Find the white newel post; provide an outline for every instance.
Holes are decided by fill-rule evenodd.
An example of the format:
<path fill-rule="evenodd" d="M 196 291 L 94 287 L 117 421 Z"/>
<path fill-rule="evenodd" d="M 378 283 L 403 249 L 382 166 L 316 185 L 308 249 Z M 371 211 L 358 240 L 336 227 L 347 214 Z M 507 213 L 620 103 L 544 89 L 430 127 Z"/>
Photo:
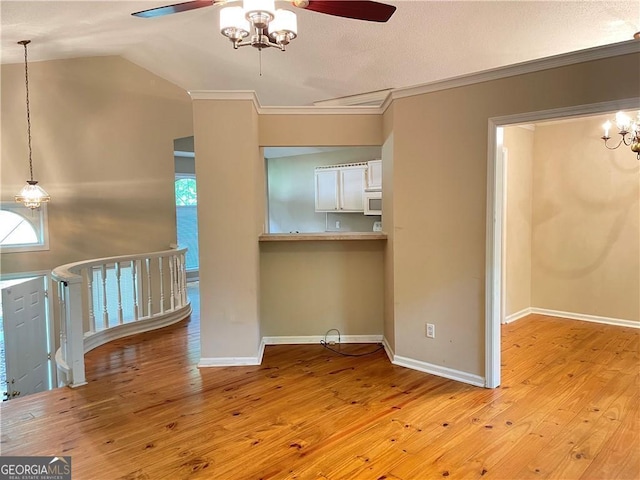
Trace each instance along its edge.
<path fill-rule="evenodd" d="M 84 357 L 84 341 L 82 299 L 82 280 L 80 276 L 65 281 L 66 299 L 66 314 L 63 320 L 65 322 L 66 340 L 67 364 L 70 369 L 70 387 L 77 387 L 86 384 Z"/>

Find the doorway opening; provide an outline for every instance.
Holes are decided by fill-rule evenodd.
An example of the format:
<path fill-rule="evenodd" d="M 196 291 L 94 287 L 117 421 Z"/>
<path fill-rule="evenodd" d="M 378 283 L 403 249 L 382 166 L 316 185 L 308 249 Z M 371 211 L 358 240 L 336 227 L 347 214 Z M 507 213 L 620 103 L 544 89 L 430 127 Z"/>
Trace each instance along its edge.
<path fill-rule="evenodd" d="M 175 194 L 177 242 L 179 246 L 188 248 L 186 255 L 187 280 L 191 282 L 197 281 L 199 277 L 199 253 L 197 207 L 197 185 L 195 167 L 194 137 L 185 137 L 174 140 Z"/>
<path fill-rule="evenodd" d="M 636 109 L 640 108 L 640 97 L 618 101 L 508 116 L 489 119 L 489 125 L 487 205 L 487 247 L 485 333 L 485 380 L 487 388 L 494 388 L 500 385 L 501 324 L 507 320 L 507 306 L 505 273 L 506 210 L 507 166 L 508 160 L 503 149 L 504 128 L 549 121 L 557 122 L 564 119 L 575 119 L 618 111 Z M 583 165 L 579 165 L 573 173 L 564 171 L 570 181 L 574 173 L 581 171 L 593 176 L 595 172 Z M 544 205 L 547 213 L 552 214 L 560 210 L 563 204 L 548 203 Z M 598 208 L 591 204 L 583 199 L 582 207 L 586 210 Z M 598 147 L 606 151 L 599 138 L 594 138 Z M 579 319 L 587 320 L 595 316 L 585 315 Z M 598 137 L 600 132 L 596 131 L 587 135 Z M 570 182 L 571 189 L 577 188 L 574 183 Z M 573 191 L 573 195 L 578 195 L 580 191 Z M 633 172 L 637 177 L 637 166 Z M 560 238 L 567 236 L 561 232 Z"/>

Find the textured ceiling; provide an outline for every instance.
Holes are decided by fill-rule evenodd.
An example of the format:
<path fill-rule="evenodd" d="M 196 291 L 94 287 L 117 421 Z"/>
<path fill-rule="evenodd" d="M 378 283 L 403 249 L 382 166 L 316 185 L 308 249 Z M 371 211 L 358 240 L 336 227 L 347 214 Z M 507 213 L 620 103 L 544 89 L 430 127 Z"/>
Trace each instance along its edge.
<path fill-rule="evenodd" d="M 260 55 L 256 49 L 245 48 L 234 51 L 230 43 L 218 33 L 219 6 L 215 6 L 153 19 L 134 18 L 130 12 L 173 3 L 177 0 L 123 1 L 26 1 L 0 0 L 1 63 L 22 63 L 23 49 L 15 42 L 30 38 L 29 61 L 101 55 L 119 55 L 188 90 L 255 90 L 262 105 L 309 105 L 313 102 L 391 88 L 411 86 L 582 49 L 631 40 L 634 33 L 640 30 L 640 5 L 639 1 L 387 1 L 399 8 L 388 23 L 380 24 L 340 18 L 291 7 L 298 15 L 299 36 L 284 53 L 271 48 L 262 52 L 262 76 L 259 75 Z M 277 2 L 280 9 L 290 4 Z"/>

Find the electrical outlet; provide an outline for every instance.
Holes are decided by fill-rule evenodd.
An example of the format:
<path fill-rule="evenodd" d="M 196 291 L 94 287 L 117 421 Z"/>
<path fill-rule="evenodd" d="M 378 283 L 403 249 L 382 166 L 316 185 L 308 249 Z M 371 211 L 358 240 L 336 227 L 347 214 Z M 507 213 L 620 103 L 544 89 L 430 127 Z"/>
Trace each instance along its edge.
<path fill-rule="evenodd" d="M 435 338 L 435 326 L 436 325 L 427 323 L 426 325 L 425 323 L 425 336 L 429 338 Z"/>
<path fill-rule="evenodd" d="M 335 223 L 335 227 L 336 229 L 340 229 L 341 227 L 341 223 L 338 219 Z"/>

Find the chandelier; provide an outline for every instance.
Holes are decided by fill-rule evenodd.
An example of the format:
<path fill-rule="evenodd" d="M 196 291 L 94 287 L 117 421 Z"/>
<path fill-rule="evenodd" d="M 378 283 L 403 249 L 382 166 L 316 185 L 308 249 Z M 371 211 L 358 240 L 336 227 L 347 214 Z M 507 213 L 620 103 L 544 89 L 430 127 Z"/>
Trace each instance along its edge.
<path fill-rule="evenodd" d="M 45 203 L 50 201 L 50 197 L 44 189 L 38 185 L 38 182 L 33 179 L 33 166 L 32 157 L 31 134 L 31 123 L 30 116 L 29 93 L 28 71 L 27 56 L 27 46 L 31 40 L 24 40 L 17 43 L 24 46 L 25 76 L 26 104 L 27 127 L 30 179 L 17 195 L 15 195 L 15 201 L 23 204 L 32 210 L 40 207 L 41 203 Z"/>
<path fill-rule="evenodd" d="M 221 34 L 228 38 L 233 44 L 234 49 L 249 45 L 260 50 L 264 48 L 276 47 L 285 52 L 286 47 L 297 35 L 297 19 L 294 12 L 282 9 L 275 10 L 275 0 L 243 0 L 243 6 L 227 7 L 220 9 L 220 28 Z"/>
<path fill-rule="evenodd" d="M 603 139 L 607 148 L 611 150 L 617 149 L 619 147 L 623 144 L 630 147 L 632 151 L 637 154 L 637 158 L 640 162 L 640 112 L 639 110 L 636 122 L 632 122 L 631 118 L 621 111 L 616 114 L 615 121 L 620 139 L 616 146 L 611 146 L 607 143 L 610 139 L 609 132 L 612 125 L 609 120 L 603 124 L 604 134 L 601 138 Z"/>

